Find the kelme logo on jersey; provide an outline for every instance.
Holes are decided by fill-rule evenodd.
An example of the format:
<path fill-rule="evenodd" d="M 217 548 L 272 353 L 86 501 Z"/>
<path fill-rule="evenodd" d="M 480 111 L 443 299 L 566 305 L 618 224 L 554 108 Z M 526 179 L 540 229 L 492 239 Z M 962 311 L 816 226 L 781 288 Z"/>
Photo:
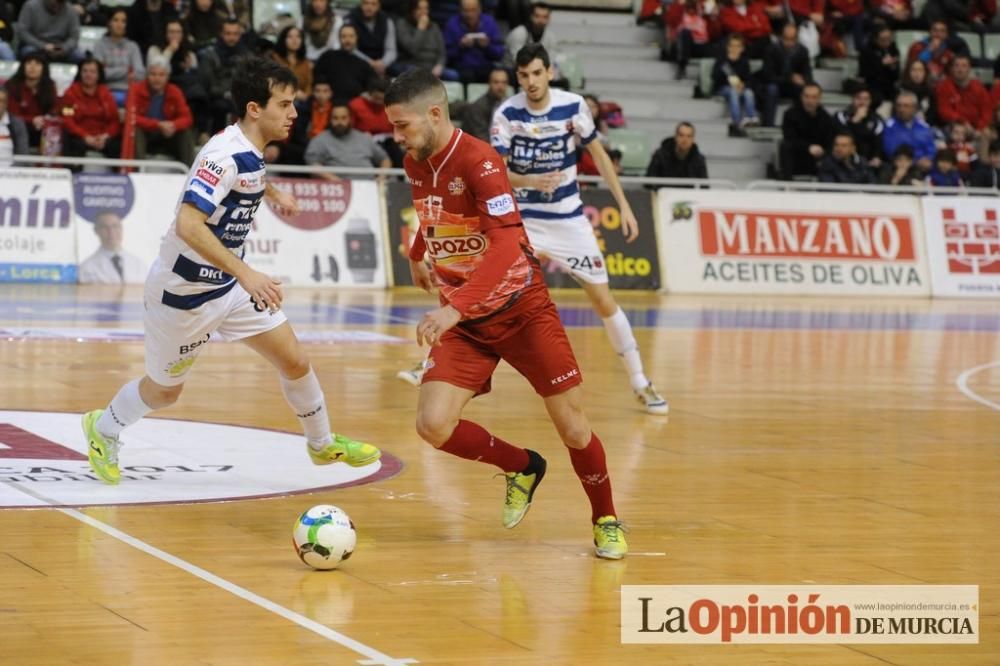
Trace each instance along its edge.
<path fill-rule="evenodd" d="M 487 208 L 490 215 L 495 216 L 500 216 L 514 212 L 515 206 L 513 197 L 509 193 L 505 193 L 487 200 Z"/>
<path fill-rule="evenodd" d="M 485 237 L 480 234 L 461 236 L 454 236 L 439 238 L 429 237 L 425 239 L 428 252 L 434 261 L 447 263 L 452 261 L 479 255 L 485 252 L 487 245 Z"/>

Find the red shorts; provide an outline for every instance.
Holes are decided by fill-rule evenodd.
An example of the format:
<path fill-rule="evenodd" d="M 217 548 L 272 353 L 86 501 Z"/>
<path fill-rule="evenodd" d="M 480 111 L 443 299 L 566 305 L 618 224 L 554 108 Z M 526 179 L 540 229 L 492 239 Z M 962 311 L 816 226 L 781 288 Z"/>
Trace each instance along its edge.
<path fill-rule="evenodd" d="M 582 383 L 582 376 L 557 310 L 545 289 L 526 294 L 507 312 L 500 313 L 482 323 L 457 325 L 442 336 L 440 345 L 432 348 L 423 381 L 441 381 L 473 391 L 478 395 L 491 391 L 491 377 L 501 359 L 506 361 L 531 383 L 536 392 L 543 397 L 556 395 Z"/>

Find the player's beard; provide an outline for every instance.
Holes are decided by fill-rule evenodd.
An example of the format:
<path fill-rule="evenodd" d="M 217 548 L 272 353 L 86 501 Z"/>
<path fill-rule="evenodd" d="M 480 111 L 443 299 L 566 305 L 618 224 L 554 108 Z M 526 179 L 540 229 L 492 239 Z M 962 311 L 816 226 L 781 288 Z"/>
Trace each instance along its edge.
<path fill-rule="evenodd" d="M 426 160 L 432 156 L 434 151 L 434 146 L 436 142 L 436 135 L 433 128 L 429 126 L 427 126 L 423 134 L 423 145 L 416 149 L 417 156 L 416 157 L 417 161 L 422 161 Z"/>

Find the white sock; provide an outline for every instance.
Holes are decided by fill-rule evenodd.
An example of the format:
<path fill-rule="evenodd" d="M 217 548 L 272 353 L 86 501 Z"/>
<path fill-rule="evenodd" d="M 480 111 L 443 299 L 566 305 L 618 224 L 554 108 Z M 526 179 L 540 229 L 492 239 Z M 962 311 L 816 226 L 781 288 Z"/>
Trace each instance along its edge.
<path fill-rule="evenodd" d="M 139 420 L 152 410 L 142 399 L 139 390 L 140 379 L 136 379 L 123 386 L 114 397 L 97 422 L 96 426 L 98 431 L 104 436 L 117 439 L 123 429 Z"/>
<path fill-rule="evenodd" d="M 290 380 L 284 377 L 280 377 L 281 387 L 288 403 L 292 408 L 299 419 L 310 446 L 316 450 L 320 450 L 332 441 L 324 395 L 313 369 L 310 367 L 308 373 L 302 377 L 294 380 Z"/>
<path fill-rule="evenodd" d="M 615 351 L 622 359 L 628 373 L 632 390 L 640 390 L 644 388 L 650 383 L 644 372 L 639 350 L 630 325 L 624 312 L 619 308 L 612 316 L 602 319 L 612 346 Z"/>

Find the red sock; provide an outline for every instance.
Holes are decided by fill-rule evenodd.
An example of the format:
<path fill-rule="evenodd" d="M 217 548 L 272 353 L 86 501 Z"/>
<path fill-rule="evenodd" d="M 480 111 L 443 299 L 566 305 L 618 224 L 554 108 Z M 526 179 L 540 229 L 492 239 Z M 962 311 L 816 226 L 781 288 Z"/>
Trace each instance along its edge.
<path fill-rule="evenodd" d="M 592 506 L 592 522 L 596 524 L 598 518 L 610 515 L 616 515 L 612 497 L 611 484 L 607 468 L 604 448 L 596 433 L 593 433 L 588 446 L 583 449 L 568 448 L 573 468 L 580 480 Z"/>
<path fill-rule="evenodd" d="M 529 458 L 526 450 L 510 444 L 492 435 L 478 424 L 465 420 L 460 420 L 449 439 L 439 449 L 465 459 L 484 462 L 495 465 L 505 472 L 520 472 L 528 468 Z"/>

